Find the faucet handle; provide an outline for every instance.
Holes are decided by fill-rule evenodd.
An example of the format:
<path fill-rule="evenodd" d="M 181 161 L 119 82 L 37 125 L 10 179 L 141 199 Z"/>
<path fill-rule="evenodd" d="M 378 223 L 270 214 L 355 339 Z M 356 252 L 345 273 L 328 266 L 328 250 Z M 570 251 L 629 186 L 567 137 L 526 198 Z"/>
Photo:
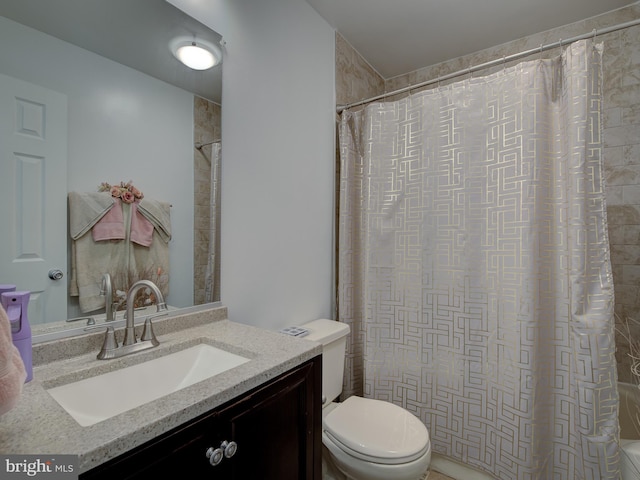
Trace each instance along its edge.
<path fill-rule="evenodd" d="M 111 358 L 108 352 L 110 352 L 118 348 L 118 343 L 115 332 L 114 328 L 110 325 L 106 330 L 102 348 L 101 349 L 97 356 L 98 359 Z"/>
<path fill-rule="evenodd" d="M 168 308 L 160 313 L 153 315 L 148 316 L 145 320 L 143 331 L 141 338 L 141 341 L 145 341 L 150 340 L 155 346 L 159 345 L 159 341 L 157 340 L 153 331 L 153 327 L 152 320 L 159 317 L 168 316 Z"/>
<path fill-rule="evenodd" d="M 118 343 L 115 332 L 114 328 L 112 326 L 108 326 L 105 332 L 105 337 L 103 345 L 103 349 L 111 349 L 118 348 Z"/>
<path fill-rule="evenodd" d="M 145 321 L 143 331 L 141 338 L 141 341 L 149 341 L 155 346 L 159 345 L 159 342 L 156 337 L 153 331 L 152 318 L 156 317 L 148 317 Z"/>

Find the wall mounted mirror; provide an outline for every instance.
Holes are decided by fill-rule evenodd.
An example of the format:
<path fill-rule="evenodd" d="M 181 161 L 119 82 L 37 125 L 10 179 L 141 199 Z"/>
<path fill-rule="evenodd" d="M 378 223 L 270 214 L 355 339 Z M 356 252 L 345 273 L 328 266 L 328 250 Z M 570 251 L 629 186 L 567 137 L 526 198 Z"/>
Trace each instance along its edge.
<path fill-rule="evenodd" d="M 35 334 L 41 331 L 77 329 L 79 323 L 66 320 L 99 315 L 99 311 L 84 312 L 69 291 L 73 251 L 69 231 L 67 192 L 96 192 L 102 182 L 113 184 L 131 181 L 148 198 L 170 204 L 172 237 L 169 243 L 168 304 L 179 309 L 219 299 L 206 288 L 208 275 L 217 268 L 206 262 L 213 256 L 208 250 L 216 225 L 210 225 L 212 157 L 220 139 L 222 64 L 199 72 L 180 64 L 169 48 L 175 38 L 191 38 L 221 47 L 221 36 L 163 0 L 2 0 L 0 7 L 0 161 L 3 195 L 0 216 L 6 235 L 0 242 L 7 253 L 0 257 L 0 284 L 15 284 L 19 289 L 33 292 L 28 314 Z M 39 285 L 27 287 L 23 275 L 35 267 L 40 268 Z M 65 275 L 57 281 L 46 273 L 58 269 Z M 52 302 L 62 291 L 64 302 Z M 52 160 L 58 157 L 63 160 L 59 165 Z"/>

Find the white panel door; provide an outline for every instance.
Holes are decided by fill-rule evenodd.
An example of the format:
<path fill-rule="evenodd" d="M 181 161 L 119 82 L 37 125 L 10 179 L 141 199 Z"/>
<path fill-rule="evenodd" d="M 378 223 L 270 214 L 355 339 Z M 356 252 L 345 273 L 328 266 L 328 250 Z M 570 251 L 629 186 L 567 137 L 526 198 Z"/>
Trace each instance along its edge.
<path fill-rule="evenodd" d="M 28 315 L 30 323 L 35 324 L 67 318 L 67 147 L 67 96 L 5 75 L 0 75 L 0 284 L 16 284 L 18 290 L 31 292 Z M 50 278 L 49 271 L 61 270 L 64 276 L 57 280 Z"/>

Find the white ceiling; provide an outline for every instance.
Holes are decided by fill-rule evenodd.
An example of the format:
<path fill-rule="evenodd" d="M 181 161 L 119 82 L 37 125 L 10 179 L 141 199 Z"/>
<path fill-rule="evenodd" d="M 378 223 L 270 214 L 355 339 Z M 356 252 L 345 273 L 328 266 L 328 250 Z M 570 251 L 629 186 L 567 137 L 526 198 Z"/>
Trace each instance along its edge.
<path fill-rule="evenodd" d="M 307 0 L 310 5 L 334 28 L 386 79 L 501 44 L 536 33 L 548 30 L 607 12 L 636 2 L 632 0 Z"/>

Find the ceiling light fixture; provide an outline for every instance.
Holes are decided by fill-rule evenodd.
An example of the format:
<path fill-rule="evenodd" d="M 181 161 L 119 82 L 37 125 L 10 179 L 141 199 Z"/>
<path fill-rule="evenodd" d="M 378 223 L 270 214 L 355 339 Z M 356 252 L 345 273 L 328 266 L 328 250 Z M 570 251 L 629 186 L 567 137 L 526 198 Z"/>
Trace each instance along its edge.
<path fill-rule="evenodd" d="M 222 53 L 219 47 L 211 43 L 201 40 L 196 40 L 192 38 L 180 37 L 171 41 L 170 48 L 174 56 L 185 65 L 190 68 L 196 70 L 206 70 L 222 62 Z"/>

